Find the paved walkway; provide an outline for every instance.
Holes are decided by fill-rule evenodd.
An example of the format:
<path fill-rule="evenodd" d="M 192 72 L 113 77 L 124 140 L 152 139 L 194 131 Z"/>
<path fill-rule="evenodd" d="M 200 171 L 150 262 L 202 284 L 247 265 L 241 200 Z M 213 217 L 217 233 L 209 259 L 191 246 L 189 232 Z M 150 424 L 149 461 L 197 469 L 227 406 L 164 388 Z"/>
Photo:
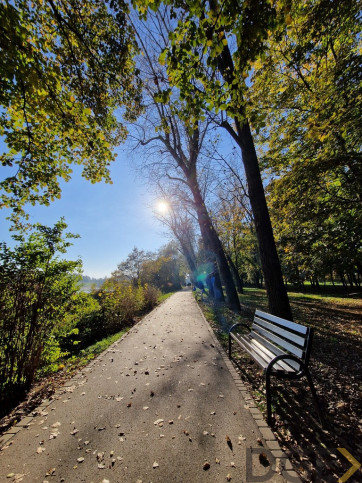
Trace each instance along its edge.
<path fill-rule="evenodd" d="M 281 476 L 278 471 L 283 465 L 288 469 L 288 460 L 282 458 L 275 464 L 276 471 L 262 465 L 259 457 L 261 451 L 273 463 L 270 448 L 278 458 L 281 453 L 256 408 L 249 409 L 247 394 L 232 368 L 200 311 L 190 292 L 178 292 L 146 317 L 127 334 L 70 381 L 55 396 L 54 400 L 45 402 L 36 412 L 36 416 L 23 421 L 14 431 L 15 437 L 4 436 L 0 441 L 3 446 L 0 456 L 0 481 L 48 482 L 159 483 L 233 482 L 238 483 L 256 481 L 255 476 L 265 475 L 264 481 L 279 483 L 286 481 L 286 472 Z M 290 476 L 288 481 L 299 481 Z M 262 463 L 269 463 L 261 456 Z"/>

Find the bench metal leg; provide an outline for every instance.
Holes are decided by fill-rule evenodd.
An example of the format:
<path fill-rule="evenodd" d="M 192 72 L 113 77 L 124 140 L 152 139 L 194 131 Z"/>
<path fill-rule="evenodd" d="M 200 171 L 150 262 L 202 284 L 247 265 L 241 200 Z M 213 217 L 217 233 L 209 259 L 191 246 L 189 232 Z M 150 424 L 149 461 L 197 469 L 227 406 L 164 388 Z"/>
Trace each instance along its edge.
<path fill-rule="evenodd" d="M 271 415 L 271 390 L 270 377 L 270 373 L 267 369 L 266 374 L 266 393 L 267 413 L 267 421 L 268 425 L 271 425 L 272 424 Z"/>

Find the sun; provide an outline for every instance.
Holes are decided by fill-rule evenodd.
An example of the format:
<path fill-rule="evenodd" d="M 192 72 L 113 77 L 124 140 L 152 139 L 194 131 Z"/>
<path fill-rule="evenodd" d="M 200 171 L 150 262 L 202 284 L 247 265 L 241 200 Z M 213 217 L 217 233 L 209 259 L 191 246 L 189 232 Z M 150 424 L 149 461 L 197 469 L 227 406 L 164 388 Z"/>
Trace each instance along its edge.
<path fill-rule="evenodd" d="M 164 215 L 168 213 L 170 209 L 170 206 L 168 202 L 164 200 L 159 200 L 156 205 L 157 212 L 158 212 L 162 215 Z"/>

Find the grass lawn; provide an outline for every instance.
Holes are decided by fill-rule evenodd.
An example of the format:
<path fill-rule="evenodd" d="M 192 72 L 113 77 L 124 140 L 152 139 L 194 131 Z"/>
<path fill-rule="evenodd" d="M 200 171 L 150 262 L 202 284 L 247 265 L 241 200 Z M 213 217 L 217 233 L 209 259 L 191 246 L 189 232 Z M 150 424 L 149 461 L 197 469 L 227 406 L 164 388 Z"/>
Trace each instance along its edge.
<path fill-rule="evenodd" d="M 362 458 L 362 409 L 361 405 L 362 387 L 362 333 L 361 329 L 362 298 L 356 294 L 351 297 L 308 293 L 290 292 L 289 296 L 295 322 L 314 327 L 315 331 L 310 368 L 326 421 L 326 428 L 321 428 L 317 419 L 307 385 L 305 380 L 293 381 L 272 380 L 275 424 L 272 428 L 282 447 L 290 458 L 296 471 L 304 482 L 336 482 L 352 466 L 335 448 L 345 448 L 360 462 Z M 248 386 L 260 409 L 265 413 L 265 388 L 263 371 L 248 356 L 234 346 L 235 351 L 233 357 L 241 377 Z M 223 346 L 227 347 L 227 328 L 240 318 L 224 308 L 211 306 L 206 302 L 201 304 L 206 316 L 209 320 Z M 255 308 L 268 311 L 267 297 L 264 290 L 247 288 L 240 298 L 245 319 L 251 322 Z M 348 479 L 348 483 L 362 481 L 361 469 Z"/>

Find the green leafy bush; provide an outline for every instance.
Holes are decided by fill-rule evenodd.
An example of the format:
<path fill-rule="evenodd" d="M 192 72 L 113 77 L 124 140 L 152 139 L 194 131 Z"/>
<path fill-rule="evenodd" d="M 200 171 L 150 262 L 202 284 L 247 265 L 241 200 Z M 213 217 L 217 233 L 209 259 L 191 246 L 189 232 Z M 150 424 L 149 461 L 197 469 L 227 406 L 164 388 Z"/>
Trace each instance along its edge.
<path fill-rule="evenodd" d="M 81 262 L 58 259 L 58 253 L 64 253 L 70 244 L 66 239 L 75 236 L 66 233 L 63 240 L 63 232 L 67 226 L 62 219 L 51 228 L 38 224 L 33 227 L 34 230 L 27 238 L 23 232 L 12 237 L 19 243 L 12 249 L 4 243 L 0 243 L 0 400 L 1 413 L 28 389 L 33 381 L 37 370 L 42 363 L 54 363 L 61 353 L 58 342 L 53 334 L 54 327 L 62 322 L 71 309 L 78 288 L 76 272 L 81 268 Z"/>

